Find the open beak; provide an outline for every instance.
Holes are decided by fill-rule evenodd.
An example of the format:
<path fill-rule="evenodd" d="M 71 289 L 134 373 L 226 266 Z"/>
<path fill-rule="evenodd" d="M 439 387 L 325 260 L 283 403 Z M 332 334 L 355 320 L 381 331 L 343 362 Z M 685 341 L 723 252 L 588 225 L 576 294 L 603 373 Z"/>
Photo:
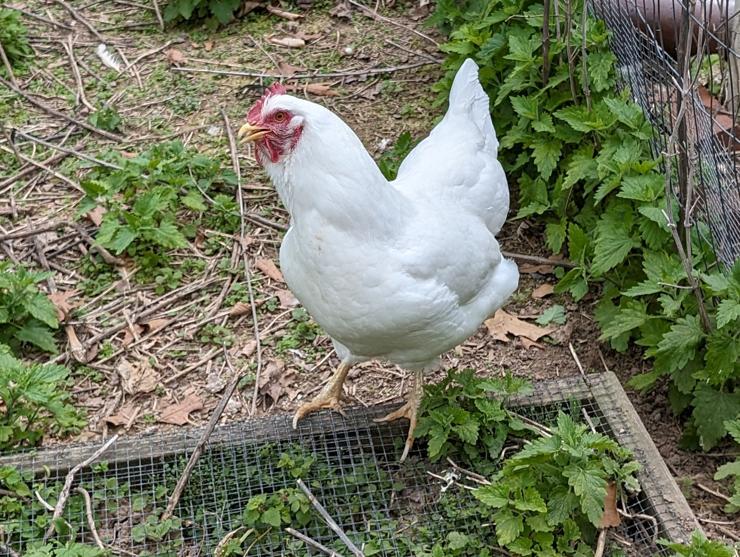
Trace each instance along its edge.
<path fill-rule="evenodd" d="M 270 131 L 266 128 L 252 125 L 248 123 L 242 126 L 238 131 L 237 136 L 241 143 L 250 142 L 260 139 L 266 135 Z"/>

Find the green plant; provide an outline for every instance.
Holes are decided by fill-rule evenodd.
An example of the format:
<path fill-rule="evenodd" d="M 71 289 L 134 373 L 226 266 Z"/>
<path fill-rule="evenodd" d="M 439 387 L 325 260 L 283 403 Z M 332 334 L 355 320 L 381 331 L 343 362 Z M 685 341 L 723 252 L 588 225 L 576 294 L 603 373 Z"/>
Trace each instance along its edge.
<path fill-rule="evenodd" d="M 23 69 L 25 62 L 32 56 L 33 52 L 28 41 L 27 30 L 21 21 L 21 12 L 11 9 L 0 7 L 0 42 L 11 66 L 17 70 Z M 9 77 L 4 64 L 0 64 L 0 76 Z"/>
<path fill-rule="evenodd" d="M 118 113 L 114 108 L 107 106 L 103 106 L 89 116 L 88 121 L 95 127 L 111 132 L 119 131 L 123 121 Z"/>
<path fill-rule="evenodd" d="M 618 94 L 615 59 L 609 48 L 609 34 L 603 22 L 587 17 L 582 28 L 582 2 L 569 3 L 572 13 L 551 14 L 549 48 L 542 47 L 543 4 L 534 0 L 440 0 L 432 21 L 451 34 L 445 46 L 447 75 L 436 87 L 445 101 L 455 71 L 466 57 L 473 57 L 480 66 L 480 79 L 492 101 L 492 114 L 500 139 L 499 157 L 511 183 L 519 184 L 519 218 L 535 218 L 544 225 L 545 244 L 554 253 L 564 253 L 577 266 L 567 272 L 560 270 L 556 292 L 568 292 L 578 301 L 591 290 L 602 295 L 595 314 L 605 340 L 617 351 L 625 351 L 631 342 L 643 348 L 645 357 L 652 360 L 653 370 L 632 380 L 633 387 L 647 389 L 667 378 L 672 408 L 690 416 L 685 441 L 709 450 L 727 433 L 723 420 L 740 412 L 740 393 L 737 389 L 740 366 L 740 264 L 729 274 L 720 269 L 709 246 L 700 240 L 695 226 L 690 232 L 692 256 L 690 274 L 678 254 L 671 227 L 682 221 L 675 200 L 666 196 L 666 182 L 659 162 L 652 154 L 653 131 L 640 108 L 625 94 Z M 699 303 L 691 287 L 697 278 L 708 318 L 702 322 Z M 567 22 L 571 22 L 568 34 L 558 32 Z"/>
<path fill-rule="evenodd" d="M 729 501 L 725 507 L 725 512 L 730 513 L 735 513 L 740 511 L 740 456 L 733 461 L 720 466 L 715 473 L 714 479 L 718 481 L 726 479 L 730 477 L 734 477 L 733 488 L 733 493 Z M 740 416 L 737 419 L 725 422 L 725 427 L 733 438 L 736 443 L 740 444 Z"/>
<path fill-rule="evenodd" d="M 629 492 L 637 492 L 639 488 L 634 474 L 639 467 L 628 451 L 606 436 L 590 431 L 587 425 L 576 424 L 570 416 L 560 413 L 555 427 L 549 436 L 539 438 L 505 461 L 502 469 L 492 479 L 491 485 L 478 488 L 474 494 L 490 511 L 499 544 L 516 555 L 558 556 L 563 555 L 592 555 L 595 536 L 605 511 L 605 501 L 609 484 L 613 483 L 616 489 L 624 488 Z"/>
<path fill-rule="evenodd" d="M 694 532 L 689 544 L 683 544 L 673 543 L 663 540 L 659 540 L 660 544 L 667 547 L 675 553 L 670 557 L 733 557 L 737 555 L 736 550 L 728 546 L 718 542 L 708 540 L 701 532 Z"/>
<path fill-rule="evenodd" d="M 284 336 L 278 340 L 275 346 L 275 351 L 280 354 L 292 349 L 297 349 L 311 342 L 320 334 L 321 330 L 317 324 L 311 320 L 305 309 L 301 308 L 296 308 L 291 313 L 291 326 Z"/>
<path fill-rule="evenodd" d="M 133 258 L 142 269 L 141 277 L 162 277 L 157 281 L 163 290 L 178 284 L 180 277 L 169 265 L 168 251 L 172 249 L 186 247 L 203 215 L 209 215 L 204 195 L 217 185 L 235 185 L 233 171 L 222 170 L 219 162 L 186 148 L 179 141 L 157 144 L 135 157 L 127 158 L 112 152 L 108 156 L 114 167 L 95 166 L 81 183 L 86 193 L 78 213 L 83 214 L 100 205 L 106 209 L 96 239 L 100 244 L 118 254 L 124 253 Z"/>
<path fill-rule="evenodd" d="M 46 433 L 51 432 L 62 434 L 77 431 L 86 424 L 81 415 L 69 402 L 69 397 L 64 388 L 70 373 L 65 367 L 51 364 L 27 364 L 15 358 L 6 346 L 0 344 L 0 427 L 0 452 L 19 447 L 36 445 Z"/>
<path fill-rule="evenodd" d="M 101 549 L 99 547 L 75 542 L 61 542 L 55 541 L 45 544 L 30 544 L 23 557 L 107 557 L 112 554 L 110 551 Z"/>
<path fill-rule="evenodd" d="M 220 24 L 225 25 L 234 19 L 235 15 L 241 4 L 241 0 L 170 0 L 165 7 L 163 15 L 165 21 L 168 22 L 181 20 L 200 19 L 207 18 L 210 26 L 214 27 Z"/>
<path fill-rule="evenodd" d="M 217 345 L 229 347 L 233 345 L 235 339 L 233 331 L 229 327 L 211 323 L 210 323 L 203 326 L 199 333 L 198 337 L 201 342 Z"/>
<path fill-rule="evenodd" d="M 383 152 L 378 161 L 378 166 L 381 171 L 387 180 L 391 181 L 395 179 L 400 165 L 404 159 L 417 144 L 419 140 L 414 140 L 409 131 L 401 133 L 391 148 Z"/>
<path fill-rule="evenodd" d="M 49 277 L 48 273 L 30 271 L 21 266 L 13 268 L 9 262 L 0 262 L 0 344 L 6 344 L 17 350 L 21 344 L 31 344 L 45 351 L 54 353 L 58 350 L 51 330 L 59 327 L 56 308 L 46 295 L 40 291 L 37 285 Z"/>
<path fill-rule="evenodd" d="M 474 462 L 479 466 L 488 461 L 496 462 L 511 431 L 520 432 L 527 429 L 524 423 L 503 407 L 506 397 L 527 392 L 532 387 L 524 380 L 510 376 L 501 379 L 477 377 L 471 369 L 461 372 L 449 372 L 446 378 L 434 385 L 427 385 L 420 409 L 420 417 L 414 434 L 419 438 L 427 438 L 428 456 L 434 462 L 443 457 L 460 454 L 469 462 Z M 503 395 L 502 399 L 492 398 L 492 394 Z"/>

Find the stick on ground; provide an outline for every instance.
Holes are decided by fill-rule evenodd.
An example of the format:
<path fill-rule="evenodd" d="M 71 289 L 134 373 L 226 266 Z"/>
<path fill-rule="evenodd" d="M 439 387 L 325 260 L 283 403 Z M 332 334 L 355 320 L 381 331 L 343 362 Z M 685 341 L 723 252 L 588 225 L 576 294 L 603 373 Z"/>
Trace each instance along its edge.
<path fill-rule="evenodd" d="M 44 536 L 44 543 L 54 534 L 54 528 L 53 524 L 57 519 L 61 517 L 70 494 L 71 487 L 75 477 L 78 472 L 91 464 L 107 451 L 110 446 L 118 440 L 118 433 L 111 438 L 86 460 L 78 464 L 71 469 L 66 476 L 64 484 L 59 496 L 51 521 L 52 525 L 49 527 Z"/>
<path fill-rule="evenodd" d="M 324 553 L 330 557 L 343 557 L 333 550 L 327 547 L 310 537 L 292 528 L 289 527 L 284 530 L 290 534 L 302 541 L 306 544 Z"/>
<path fill-rule="evenodd" d="M 330 529 L 336 533 L 341 540 L 349 549 L 355 557 L 364 557 L 363 552 L 350 540 L 346 534 L 338 525 L 310 490 L 300 478 L 296 480 L 298 486 L 304 493 Z"/>

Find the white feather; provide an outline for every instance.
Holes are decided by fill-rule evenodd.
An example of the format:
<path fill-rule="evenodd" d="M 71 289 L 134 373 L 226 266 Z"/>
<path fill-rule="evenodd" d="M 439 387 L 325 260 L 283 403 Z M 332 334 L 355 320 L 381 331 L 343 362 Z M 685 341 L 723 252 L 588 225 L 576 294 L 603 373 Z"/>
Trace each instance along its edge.
<path fill-rule="evenodd" d="M 108 49 L 108 48 L 104 43 L 100 43 L 96 49 L 96 53 L 101 60 L 104 65 L 120 73 L 122 70 L 122 66 L 116 55 Z"/>

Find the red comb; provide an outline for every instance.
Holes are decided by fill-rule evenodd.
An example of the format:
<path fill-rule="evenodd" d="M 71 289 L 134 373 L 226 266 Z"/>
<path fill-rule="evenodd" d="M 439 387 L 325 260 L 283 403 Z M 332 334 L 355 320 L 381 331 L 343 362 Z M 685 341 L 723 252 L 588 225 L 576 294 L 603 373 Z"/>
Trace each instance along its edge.
<path fill-rule="evenodd" d="M 247 115 L 247 122 L 254 124 L 259 120 L 264 102 L 272 96 L 286 94 L 287 91 L 284 85 L 278 82 L 275 82 L 268 87 L 267 87 L 261 98 L 252 106 Z"/>

